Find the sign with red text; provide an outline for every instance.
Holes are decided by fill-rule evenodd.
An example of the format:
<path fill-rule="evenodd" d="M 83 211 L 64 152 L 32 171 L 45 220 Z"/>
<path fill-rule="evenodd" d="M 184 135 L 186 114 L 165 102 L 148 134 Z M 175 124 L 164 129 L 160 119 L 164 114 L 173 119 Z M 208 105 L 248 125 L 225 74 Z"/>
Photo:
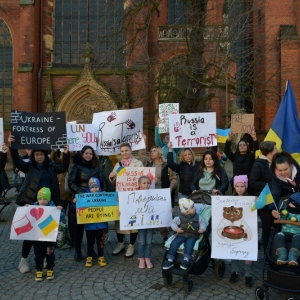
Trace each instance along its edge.
<path fill-rule="evenodd" d="M 96 128 L 97 127 L 93 124 L 77 124 L 67 123 L 66 127 L 67 129 L 67 139 L 70 151 L 80 151 L 85 145 L 89 145 L 90 146 L 95 150 L 97 149 Z"/>
<path fill-rule="evenodd" d="M 145 148 L 144 140 L 142 136 L 143 130 L 143 108 L 136 108 L 138 109 L 121 110 L 98 112 L 100 113 L 94 113 L 93 118 L 92 124 L 96 124 L 97 130 L 98 144 L 96 153 L 99 155 L 103 155 L 120 154 L 120 145 L 124 143 L 129 143 L 133 151 Z"/>
<path fill-rule="evenodd" d="M 209 147 L 217 145 L 216 132 L 216 112 L 211 112 L 209 113 L 198 113 L 176 114 L 169 116 L 170 136 L 170 140 L 172 143 L 174 148 L 197 147 Z"/>
<path fill-rule="evenodd" d="M 236 133 L 251 133 L 255 131 L 254 124 L 254 114 L 232 114 L 231 117 L 231 132 Z"/>
<path fill-rule="evenodd" d="M 178 114 L 179 112 L 179 103 L 162 103 L 164 104 L 159 104 L 159 129 L 158 127 L 159 133 L 168 133 L 169 131 L 169 115 L 172 114 Z"/>
<path fill-rule="evenodd" d="M 139 177 L 144 176 L 148 176 L 150 179 L 150 189 L 154 189 L 155 187 L 155 168 L 153 167 L 127 167 L 119 166 L 116 171 L 117 175 L 116 180 L 116 190 L 117 192 L 124 191 L 132 191 L 137 190 L 139 189 L 138 185 L 138 181 Z"/>

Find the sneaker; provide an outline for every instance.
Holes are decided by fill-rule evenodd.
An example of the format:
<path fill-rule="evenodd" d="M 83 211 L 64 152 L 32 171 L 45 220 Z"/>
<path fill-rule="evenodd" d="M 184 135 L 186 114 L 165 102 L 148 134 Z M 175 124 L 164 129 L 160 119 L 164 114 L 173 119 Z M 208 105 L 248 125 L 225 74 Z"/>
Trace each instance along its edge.
<path fill-rule="evenodd" d="M 125 254 L 125 258 L 126 257 L 128 258 L 133 256 L 134 254 L 134 245 L 130 244 L 129 244 Z"/>
<path fill-rule="evenodd" d="M 22 258 L 22 260 L 20 262 L 18 268 L 19 266 L 19 271 L 22 273 L 26 273 L 30 271 L 29 264 L 27 260 L 28 259 Z"/>
<path fill-rule="evenodd" d="M 153 265 L 150 259 L 151 258 L 145 258 L 145 261 L 147 268 L 153 268 Z"/>
<path fill-rule="evenodd" d="M 248 287 L 252 287 L 253 284 L 252 277 L 245 277 L 245 285 Z"/>
<path fill-rule="evenodd" d="M 43 281 L 43 272 L 42 271 L 38 271 L 36 272 L 35 281 Z"/>
<path fill-rule="evenodd" d="M 54 271 L 52 270 L 48 270 L 47 273 L 46 277 L 47 275 L 46 279 L 48 280 L 50 280 L 54 279 Z"/>
<path fill-rule="evenodd" d="M 116 247 L 113 251 L 112 253 L 113 255 L 117 255 L 123 251 L 124 251 L 125 248 L 124 243 L 118 243 Z"/>
<path fill-rule="evenodd" d="M 101 267 L 103 267 L 107 265 L 107 264 L 105 260 L 104 256 L 100 257 L 99 256 L 98 263 Z"/>
<path fill-rule="evenodd" d="M 145 259 L 143 258 L 138 258 L 139 262 L 139 267 L 140 269 L 144 269 L 146 267 L 145 263 Z"/>
<path fill-rule="evenodd" d="M 187 270 L 187 269 L 189 265 L 189 261 L 184 259 L 182 262 L 182 264 L 180 266 L 181 269 L 186 270 Z"/>
<path fill-rule="evenodd" d="M 231 282 L 229 283 L 236 283 L 238 281 L 238 277 L 239 277 L 238 273 L 234 272 L 230 274 L 232 275 L 231 276 L 229 281 Z"/>
<path fill-rule="evenodd" d="M 166 261 L 163 266 L 163 269 L 166 270 L 172 268 L 174 264 L 173 265 L 173 261 Z"/>
<path fill-rule="evenodd" d="M 82 253 L 75 250 L 74 259 L 74 260 L 78 262 L 83 260 L 82 255 Z"/>
<path fill-rule="evenodd" d="M 92 259 L 94 258 L 90 257 L 88 257 L 87 256 L 86 261 L 85 267 L 92 267 Z"/>
<path fill-rule="evenodd" d="M 46 258 L 44 258 L 43 263 L 43 269 L 47 269 L 47 262 Z"/>

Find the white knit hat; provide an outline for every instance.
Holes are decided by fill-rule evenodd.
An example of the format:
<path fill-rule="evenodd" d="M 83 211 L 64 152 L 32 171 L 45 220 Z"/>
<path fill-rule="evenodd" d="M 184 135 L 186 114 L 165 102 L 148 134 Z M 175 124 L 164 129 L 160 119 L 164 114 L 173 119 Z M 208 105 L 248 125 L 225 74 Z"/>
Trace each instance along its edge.
<path fill-rule="evenodd" d="M 182 213 L 186 213 L 192 206 L 195 203 L 191 200 L 186 198 L 181 198 L 179 201 L 179 206 Z"/>

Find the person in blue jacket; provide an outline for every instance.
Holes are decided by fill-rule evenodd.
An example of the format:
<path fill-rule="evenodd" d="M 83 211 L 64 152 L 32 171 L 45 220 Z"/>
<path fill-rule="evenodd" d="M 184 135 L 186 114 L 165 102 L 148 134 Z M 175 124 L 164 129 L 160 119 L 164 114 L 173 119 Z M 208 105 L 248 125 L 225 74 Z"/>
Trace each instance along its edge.
<path fill-rule="evenodd" d="M 94 247 L 95 242 L 96 242 L 98 253 L 98 264 L 102 267 L 106 266 L 107 264 L 104 257 L 104 251 L 105 233 L 108 226 L 108 222 L 103 222 L 99 223 L 95 223 L 85 224 L 85 228 L 87 240 L 87 255 L 85 267 L 92 267 Z M 95 177 L 91 177 L 88 182 L 87 192 L 94 193 L 101 192 L 101 188 L 99 179 Z M 76 198 L 72 201 L 76 202 Z"/>

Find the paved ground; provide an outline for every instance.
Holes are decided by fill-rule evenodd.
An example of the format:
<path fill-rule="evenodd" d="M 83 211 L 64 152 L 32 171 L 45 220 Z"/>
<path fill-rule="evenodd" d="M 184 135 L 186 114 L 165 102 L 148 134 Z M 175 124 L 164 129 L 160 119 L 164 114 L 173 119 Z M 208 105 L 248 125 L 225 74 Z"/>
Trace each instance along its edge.
<path fill-rule="evenodd" d="M 35 282 L 34 278 L 35 274 L 33 251 L 28 258 L 32 269 L 30 273 L 22 274 L 18 271 L 18 265 L 20 258 L 22 241 L 11 241 L 9 238 L 11 222 L 15 207 L 13 203 L 5 208 L 1 215 L 1 219 L 7 220 L 0 223 L 0 299 L 45 299 L 49 300 L 60 299 L 86 299 L 90 300 L 97 299 L 170 299 L 174 300 L 179 299 L 229 299 L 255 299 L 254 291 L 257 286 L 261 285 L 262 251 L 259 251 L 259 261 L 254 263 L 253 270 L 254 284 L 252 288 L 246 288 L 242 279 L 236 284 L 229 284 L 230 266 L 227 268 L 225 277 L 222 281 L 215 278 L 213 270 L 209 268 L 200 277 L 190 275 L 194 282 L 194 290 L 188 295 L 183 289 L 182 278 L 175 276 L 173 285 L 169 287 L 164 287 L 160 267 L 165 249 L 161 246 L 162 240 L 160 234 L 155 234 L 153 245 L 153 258 L 154 268 L 139 270 L 138 266 L 137 253 L 132 259 L 126 259 L 122 256 L 115 257 L 110 254 L 117 243 L 115 233 L 110 225 L 109 240 L 105 248 L 105 256 L 109 265 L 103 268 L 95 264 L 92 268 L 84 268 L 84 262 L 77 262 L 73 260 L 74 249 L 56 250 L 56 256 L 55 279 L 51 281 Z M 280 292 L 274 289 L 269 290 L 270 299 L 286 299 L 290 294 Z M 244 279 L 243 271 L 241 267 L 241 278 Z M 85 253 L 86 246 L 85 241 L 83 247 Z"/>

